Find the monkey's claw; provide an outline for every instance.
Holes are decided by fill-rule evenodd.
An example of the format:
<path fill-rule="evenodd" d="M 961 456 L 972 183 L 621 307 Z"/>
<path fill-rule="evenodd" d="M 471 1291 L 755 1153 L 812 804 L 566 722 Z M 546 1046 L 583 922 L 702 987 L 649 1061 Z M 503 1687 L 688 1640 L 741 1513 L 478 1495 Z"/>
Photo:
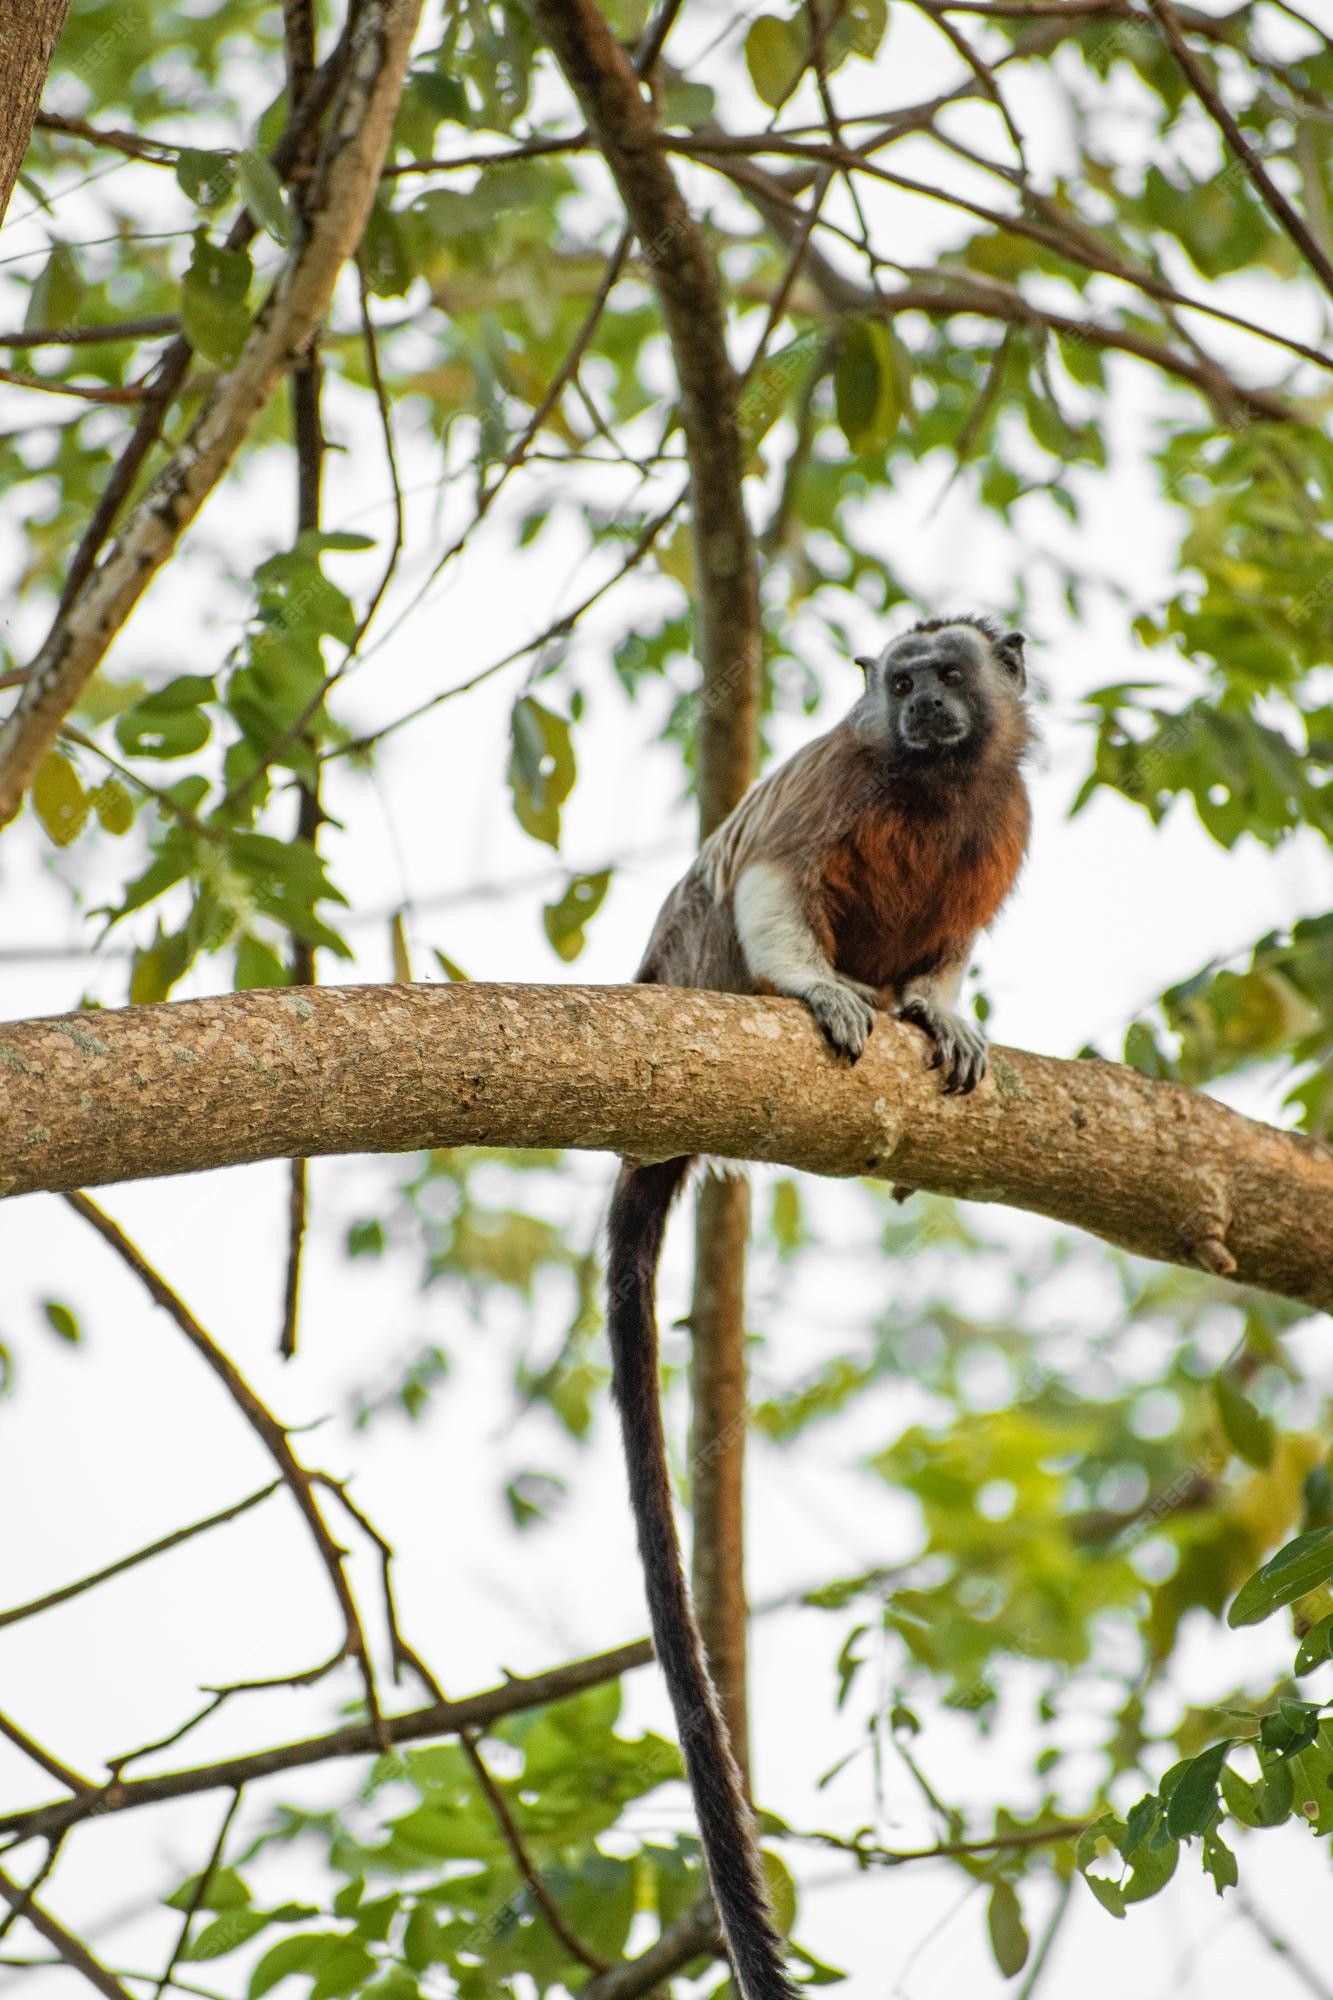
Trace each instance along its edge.
<path fill-rule="evenodd" d="M 935 1045 L 929 1067 L 943 1070 L 945 1094 L 969 1094 L 985 1075 L 987 1066 L 987 1044 L 981 1029 L 947 1008 L 937 1006 L 922 997 L 904 1002 L 897 1010 L 898 1018 L 921 1029 Z"/>
<path fill-rule="evenodd" d="M 858 983 L 839 978 L 818 982 L 803 996 L 818 1025 L 833 1048 L 855 1062 L 863 1052 L 874 1022 L 875 1009 L 871 997 L 873 990 Z"/>

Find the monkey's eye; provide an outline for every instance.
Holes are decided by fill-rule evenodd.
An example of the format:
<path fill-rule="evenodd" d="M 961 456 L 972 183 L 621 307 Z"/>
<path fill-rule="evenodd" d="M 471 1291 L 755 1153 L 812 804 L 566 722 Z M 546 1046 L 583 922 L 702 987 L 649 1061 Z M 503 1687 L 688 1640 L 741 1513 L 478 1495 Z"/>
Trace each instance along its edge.
<path fill-rule="evenodd" d="M 954 668 L 948 668 L 940 672 L 939 677 L 941 684 L 951 687 L 961 685 L 963 678 L 961 670 Z"/>
<path fill-rule="evenodd" d="M 904 672 L 893 677 L 892 690 L 897 697 L 903 697 L 911 692 L 913 685 L 912 677 Z"/>

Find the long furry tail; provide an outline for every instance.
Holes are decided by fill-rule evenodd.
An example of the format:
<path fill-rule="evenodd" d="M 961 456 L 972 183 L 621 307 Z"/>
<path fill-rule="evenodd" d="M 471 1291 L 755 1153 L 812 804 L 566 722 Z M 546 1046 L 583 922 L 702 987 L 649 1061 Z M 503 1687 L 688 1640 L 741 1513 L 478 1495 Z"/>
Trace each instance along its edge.
<path fill-rule="evenodd" d="M 657 1657 L 664 1672 L 689 1777 L 714 1896 L 742 2000 L 793 2000 L 795 1990 L 783 1968 L 785 1951 L 768 1895 L 751 1812 L 708 1667 L 686 1580 L 674 1514 L 660 1395 L 655 1297 L 656 1276 L 669 1210 L 692 1165 L 683 1158 L 646 1166 L 622 1167 L 609 1214 L 608 1327 L 613 1360 L 613 1391 L 619 1408 L 627 1469 Z"/>

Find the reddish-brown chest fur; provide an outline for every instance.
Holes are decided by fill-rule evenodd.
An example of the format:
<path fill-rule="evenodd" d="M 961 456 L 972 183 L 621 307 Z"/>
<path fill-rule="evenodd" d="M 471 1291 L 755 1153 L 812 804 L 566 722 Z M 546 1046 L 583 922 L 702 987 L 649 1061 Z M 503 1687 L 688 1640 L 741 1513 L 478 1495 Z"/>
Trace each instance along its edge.
<path fill-rule="evenodd" d="M 817 909 L 811 913 L 839 972 L 875 986 L 900 991 L 908 981 L 964 958 L 973 936 L 991 922 L 1013 886 L 1024 858 L 1029 828 L 1028 797 L 1017 769 L 991 772 L 947 797 L 903 800 L 863 812 L 849 832 L 822 859 Z"/>

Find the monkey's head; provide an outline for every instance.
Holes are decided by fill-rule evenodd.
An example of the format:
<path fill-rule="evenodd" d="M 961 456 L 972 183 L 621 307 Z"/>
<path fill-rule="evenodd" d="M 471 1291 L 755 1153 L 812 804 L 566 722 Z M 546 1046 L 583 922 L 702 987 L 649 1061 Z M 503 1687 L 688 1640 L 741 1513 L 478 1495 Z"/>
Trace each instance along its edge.
<path fill-rule="evenodd" d="M 1026 740 L 1024 637 L 1019 631 L 1004 633 L 989 619 L 968 617 L 924 621 L 888 645 L 879 657 L 860 656 L 857 662 L 866 672 L 866 691 L 853 713 L 858 732 L 889 751 L 895 762 L 922 769 L 965 761 L 1003 745 L 1020 752 Z"/>

